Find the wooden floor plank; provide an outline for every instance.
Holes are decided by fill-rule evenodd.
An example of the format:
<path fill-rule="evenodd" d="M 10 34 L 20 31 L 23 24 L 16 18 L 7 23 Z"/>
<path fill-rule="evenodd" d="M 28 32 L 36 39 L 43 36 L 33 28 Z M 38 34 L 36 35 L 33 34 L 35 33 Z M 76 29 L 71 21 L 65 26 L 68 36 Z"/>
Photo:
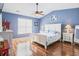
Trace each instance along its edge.
<path fill-rule="evenodd" d="M 63 49 L 61 48 L 61 44 L 58 40 L 58 42 L 56 42 L 52 44 L 50 46 L 49 45 L 47 50 L 46 51 L 44 47 L 36 43 L 32 43 L 32 47 L 33 55 L 36 56 L 61 56 L 62 55 L 61 50 L 63 50 L 63 57 L 64 56 L 72 56 L 73 54 L 73 49 L 70 43 L 66 42 L 64 42 L 63 47 Z M 79 56 L 79 46 L 78 45 L 74 45 L 74 54 L 75 56 Z"/>

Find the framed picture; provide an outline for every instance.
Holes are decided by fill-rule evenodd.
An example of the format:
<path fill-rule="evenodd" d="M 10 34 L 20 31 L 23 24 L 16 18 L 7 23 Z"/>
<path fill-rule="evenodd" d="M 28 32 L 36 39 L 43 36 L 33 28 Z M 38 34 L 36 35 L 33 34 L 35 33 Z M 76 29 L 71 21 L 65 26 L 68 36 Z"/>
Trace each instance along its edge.
<path fill-rule="evenodd" d="M 57 16 L 53 15 L 51 17 L 51 22 L 56 22 L 57 20 Z"/>
<path fill-rule="evenodd" d="M 38 26 L 38 22 L 34 22 L 34 26 Z"/>

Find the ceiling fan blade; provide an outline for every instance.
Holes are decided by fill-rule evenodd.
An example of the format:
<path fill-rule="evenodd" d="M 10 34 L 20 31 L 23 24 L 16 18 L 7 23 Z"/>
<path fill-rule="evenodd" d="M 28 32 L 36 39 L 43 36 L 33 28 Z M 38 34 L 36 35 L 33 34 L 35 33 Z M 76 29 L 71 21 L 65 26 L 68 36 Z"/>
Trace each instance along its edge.
<path fill-rule="evenodd" d="M 31 13 L 36 16 L 41 16 L 45 14 L 42 13 Z"/>
<path fill-rule="evenodd" d="M 43 13 L 39 13 L 41 15 L 45 15 Z"/>
<path fill-rule="evenodd" d="M 43 11 L 38 11 L 39 13 L 43 13 Z"/>
<path fill-rule="evenodd" d="M 43 11 L 35 11 L 35 13 L 43 13 Z"/>

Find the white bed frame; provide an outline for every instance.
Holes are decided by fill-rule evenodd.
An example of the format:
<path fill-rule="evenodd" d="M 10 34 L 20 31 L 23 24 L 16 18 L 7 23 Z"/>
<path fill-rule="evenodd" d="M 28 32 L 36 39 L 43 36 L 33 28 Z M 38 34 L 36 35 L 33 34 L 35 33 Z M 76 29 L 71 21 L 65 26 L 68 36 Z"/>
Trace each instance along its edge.
<path fill-rule="evenodd" d="M 54 42 L 58 41 L 61 37 L 61 24 L 47 24 L 44 26 L 48 27 L 47 26 L 52 30 L 58 31 L 60 33 L 56 38 L 49 41 L 48 40 L 48 36 L 44 33 L 40 33 L 34 34 L 33 41 L 34 42 L 38 43 L 44 46 L 46 50 L 48 48 L 46 47 Z M 45 30 L 47 30 L 46 27 Z"/>
<path fill-rule="evenodd" d="M 79 35 L 76 33 L 76 29 L 79 29 L 79 25 L 76 25 L 75 28 L 74 38 L 74 42 L 77 43 L 79 43 L 79 38 L 76 38 L 76 35 Z"/>

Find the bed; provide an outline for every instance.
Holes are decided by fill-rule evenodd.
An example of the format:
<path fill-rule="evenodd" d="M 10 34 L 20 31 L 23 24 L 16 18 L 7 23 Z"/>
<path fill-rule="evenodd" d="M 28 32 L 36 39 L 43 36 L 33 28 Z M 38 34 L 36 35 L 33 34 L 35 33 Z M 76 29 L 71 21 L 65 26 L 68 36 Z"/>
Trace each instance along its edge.
<path fill-rule="evenodd" d="M 46 47 L 53 43 L 57 41 L 61 38 L 61 24 L 46 24 L 45 26 L 44 24 L 44 29 L 41 30 L 44 30 L 39 32 L 41 33 L 38 33 L 34 34 L 33 41 L 34 42 L 35 42 L 44 46 L 46 50 L 48 48 Z"/>

